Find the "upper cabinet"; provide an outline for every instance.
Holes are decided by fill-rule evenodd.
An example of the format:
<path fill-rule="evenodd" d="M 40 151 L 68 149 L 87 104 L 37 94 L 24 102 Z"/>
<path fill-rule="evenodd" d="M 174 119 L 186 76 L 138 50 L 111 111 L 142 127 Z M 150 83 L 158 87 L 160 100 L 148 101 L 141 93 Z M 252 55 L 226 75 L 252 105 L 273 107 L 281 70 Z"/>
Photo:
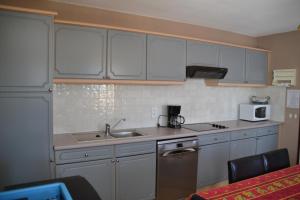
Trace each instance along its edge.
<path fill-rule="evenodd" d="M 186 56 L 186 40 L 176 39 L 177 38 L 164 37 L 149 35 L 148 34 L 147 53 L 147 80 L 166 80 L 185 81 Z"/>
<path fill-rule="evenodd" d="M 255 83 L 266 84 L 267 82 L 268 61 L 268 58 L 267 53 L 263 52 L 256 51 L 252 50 L 246 50 L 246 75 L 245 79 L 246 83 Z"/>
<path fill-rule="evenodd" d="M 142 80 L 146 80 L 146 34 L 142 34 L 129 32 L 109 30 L 108 35 L 108 63 L 107 68 L 108 78 L 115 79 L 121 79 Z"/>
<path fill-rule="evenodd" d="M 219 57 L 220 67 L 228 68 L 228 72 L 224 79 L 220 82 L 238 83 L 261 84 L 267 84 L 268 60 L 268 56 L 266 52 L 241 48 L 221 46 L 220 49 L 220 53 Z"/>
<path fill-rule="evenodd" d="M 245 49 L 241 48 L 222 46 L 220 46 L 219 62 L 219 66 L 221 67 L 228 68 L 228 71 L 225 77 L 222 81 L 223 82 L 238 83 L 243 83 L 245 79 Z"/>
<path fill-rule="evenodd" d="M 106 74 L 106 62 L 107 30 L 95 28 L 81 27 L 77 26 L 65 25 L 55 25 L 55 77 L 76 78 L 95 78 L 102 79 Z"/>
<path fill-rule="evenodd" d="M 212 67 L 218 67 L 219 65 L 219 46 L 217 45 L 199 42 L 193 41 L 187 41 L 187 65 L 196 65 Z"/>
<path fill-rule="evenodd" d="M 1 68 L 0 77 L 0 91 L 47 91 L 51 86 L 52 78 L 51 74 L 53 69 L 53 17 L 49 16 L 44 16 L 32 14 L 16 13 L 14 12 L 0 11 L 0 64 Z"/>
<path fill-rule="evenodd" d="M 142 80 L 165 81 L 173 81 L 177 83 L 186 79 L 186 65 L 197 65 L 209 67 L 221 67 L 228 68 L 228 72 L 224 79 L 219 82 L 234 83 L 266 84 L 267 80 L 268 54 L 263 51 L 242 48 L 192 40 L 187 40 L 171 37 L 152 35 L 141 33 L 113 30 L 109 30 L 79 26 L 59 24 L 55 26 L 55 78 L 101 79 L 124 80 Z M 101 80 L 109 82 L 111 80 Z"/>

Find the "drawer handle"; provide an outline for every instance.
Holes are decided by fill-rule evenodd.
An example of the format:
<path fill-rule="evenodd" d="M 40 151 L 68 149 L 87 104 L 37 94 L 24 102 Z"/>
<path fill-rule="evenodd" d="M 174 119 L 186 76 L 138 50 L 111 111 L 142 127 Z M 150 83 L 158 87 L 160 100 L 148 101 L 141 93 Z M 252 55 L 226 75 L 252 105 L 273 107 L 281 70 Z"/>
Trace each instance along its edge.
<path fill-rule="evenodd" d="M 214 141 L 217 141 L 218 139 L 219 138 L 214 138 Z"/>
<path fill-rule="evenodd" d="M 88 154 L 86 153 L 85 152 L 84 157 L 88 157 Z"/>
<path fill-rule="evenodd" d="M 242 134 L 245 136 L 247 136 L 247 133 Z"/>

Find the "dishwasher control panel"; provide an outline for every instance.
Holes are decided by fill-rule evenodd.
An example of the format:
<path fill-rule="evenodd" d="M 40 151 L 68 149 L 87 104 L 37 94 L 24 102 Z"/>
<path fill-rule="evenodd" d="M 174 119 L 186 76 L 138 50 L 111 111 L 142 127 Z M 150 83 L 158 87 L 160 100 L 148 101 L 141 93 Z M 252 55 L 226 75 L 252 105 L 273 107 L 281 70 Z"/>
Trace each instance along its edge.
<path fill-rule="evenodd" d="M 162 140 L 157 142 L 157 148 L 158 152 L 163 152 L 167 151 L 183 149 L 190 148 L 197 148 L 198 146 L 198 141 L 197 137 L 189 137 L 187 138 L 182 138 L 167 140 Z"/>

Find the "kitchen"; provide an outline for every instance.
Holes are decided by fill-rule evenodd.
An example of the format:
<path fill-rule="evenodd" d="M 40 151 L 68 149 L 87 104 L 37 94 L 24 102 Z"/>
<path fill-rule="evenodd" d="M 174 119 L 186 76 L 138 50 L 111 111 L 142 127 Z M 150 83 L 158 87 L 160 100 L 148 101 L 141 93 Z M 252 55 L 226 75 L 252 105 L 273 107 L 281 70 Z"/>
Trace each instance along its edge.
<path fill-rule="evenodd" d="M 66 176 L 82 175 L 91 183 L 102 199 L 156 199 L 157 184 L 156 141 L 193 136 L 197 137 L 200 146 L 216 149 L 211 144 L 222 144 L 228 151 L 225 155 L 219 156 L 220 151 L 209 154 L 208 159 L 212 167 L 217 165 L 213 155 L 224 158 L 224 162 L 242 155 L 231 157 L 229 155 L 240 151 L 233 148 L 232 143 L 238 146 L 245 143 L 236 143 L 247 138 L 255 147 L 241 156 L 256 154 L 257 138 L 272 135 L 281 148 L 289 148 L 292 163 L 296 164 L 296 148 L 288 143 L 297 140 L 285 124 L 298 124 L 297 110 L 286 109 L 286 87 L 272 86 L 272 70 L 278 67 L 292 66 L 296 68 L 298 64 L 290 63 L 276 64 L 278 55 L 270 62 L 266 64 L 253 75 L 247 67 L 250 62 L 247 55 L 263 56 L 263 63 L 273 58 L 277 51 L 264 37 L 256 38 L 244 35 L 202 27 L 156 19 L 52 1 L 39 2 L 32 0 L 24 1 L 4 1 L 1 10 L 5 19 L 1 21 L 1 25 L 9 30 L 6 37 L 26 38 L 33 41 L 35 51 L 27 55 L 22 49 L 16 50 L 19 44 L 2 42 L 7 48 L 1 59 L 1 66 L 11 66 L 2 70 L 1 103 L 1 124 L 5 131 L 43 132 L 45 135 L 33 139 L 33 135 L 27 135 L 33 140 L 24 142 L 26 137 L 16 134 L 2 139 L 2 152 L 12 152 L 5 155 L 1 154 L 1 160 L 6 160 L 12 163 L 11 169 L 3 170 L 3 186 L 48 179 L 48 175 L 42 177 L 24 176 L 34 158 L 30 159 L 27 155 L 36 154 L 37 149 L 44 149 L 40 156 L 50 153 L 51 166 L 38 166 L 39 174 L 51 174 L 49 178 L 58 178 Z M 166 120 L 163 116 L 158 120 L 159 115 L 168 115 L 168 105 L 181 105 L 180 113 L 185 119 L 185 124 L 202 123 L 215 123 L 229 128 L 225 130 L 217 130 L 202 132 L 185 129 L 154 128 L 157 124 L 166 125 Z M 270 97 L 271 112 L 270 121 L 256 122 L 239 122 L 239 104 L 250 103 L 250 96 Z M 196 64 L 224 67 L 233 66 L 234 74 L 230 68 L 224 80 L 210 82 L 204 79 L 186 78 L 185 66 Z M 117 138 L 101 136 L 97 141 L 78 141 L 78 137 L 85 139 L 90 134 L 107 129 L 106 123 L 110 125 L 112 132 L 121 129 L 132 129 L 143 136 L 123 138 Z M 11 23 L 20 28 L 17 20 L 7 19 L 7 15 L 31 19 L 36 17 L 44 23 L 27 23 L 32 29 L 22 29 L 22 36 L 10 31 Z M 205 176 L 207 183 L 202 183 L 198 180 L 198 188 L 226 180 L 223 174 Z M 19 151 L 12 149 L 10 141 L 20 136 L 20 141 L 12 146 L 28 147 L 28 152 L 21 156 Z M 29 68 L 19 71 L 20 61 L 28 64 Z M 50 34 L 33 35 L 33 30 L 50 32 Z M 141 179 L 131 180 L 131 188 L 127 183 L 136 173 Z M 30 68 L 32 64 L 46 66 L 42 69 Z M 220 137 L 220 142 L 210 142 L 210 134 L 213 139 Z M 296 39 L 299 38 L 299 31 L 293 31 Z M 24 171 L 19 169 L 20 163 L 24 163 Z M 21 44 L 28 45 L 26 41 L 20 39 Z M 11 55 L 17 55 L 18 59 L 13 59 Z M 202 173 L 209 173 L 204 167 Z M 143 20 L 144 24 L 140 24 L 138 20 Z M 44 150 L 48 145 L 51 150 Z M 191 32 L 181 31 L 185 28 Z M 199 156 L 198 162 L 203 161 Z M 287 140 L 285 134 L 290 135 Z M 236 131 L 242 133 L 232 134 Z"/>

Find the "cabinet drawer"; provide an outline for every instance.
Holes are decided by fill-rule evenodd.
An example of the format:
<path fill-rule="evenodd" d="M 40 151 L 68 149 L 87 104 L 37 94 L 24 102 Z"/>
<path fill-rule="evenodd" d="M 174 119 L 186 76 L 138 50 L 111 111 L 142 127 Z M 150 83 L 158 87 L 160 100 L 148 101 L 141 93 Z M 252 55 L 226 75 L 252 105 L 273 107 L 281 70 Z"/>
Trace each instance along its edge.
<path fill-rule="evenodd" d="M 203 135 L 198 137 L 198 144 L 200 145 L 204 145 L 223 142 L 229 141 L 229 133 L 218 133 L 220 134 L 215 134 Z"/>
<path fill-rule="evenodd" d="M 259 128 L 257 132 L 257 136 L 262 136 L 266 135 L 277 134 L 279 130 L 279 127 L 277 126 L 269 126 L 271 127 L 267 127 Z"/>
<path fill-rule="evenodd" d="M 232 131 L 231 134 L 231 140 L 237 140 L 249 138 L 256 137 L 256 135 L 257 129 L 248 129 L 246 130 Z"/>
<path fill-rule="evenodd" d="M 87 148 L 73 149 L 60 151 L 56 151 L 55 154 L 55 160 L 56 164 L 70 163 L 77 162 L 93 160 L 105 159 L 114 157 L 113 156 L 113 146 L 103 146 L 99 147 Z"/>
<path fill-rule="evenodd" d="M 144 142 L 132 143 L 116 145 L 115 147 L 115 151 L 116 157 L 128 156 L 141 154 L 150 153 L 156 152 L 156 143 L 155 141 L 151 141 L 149 142 Z"/>

